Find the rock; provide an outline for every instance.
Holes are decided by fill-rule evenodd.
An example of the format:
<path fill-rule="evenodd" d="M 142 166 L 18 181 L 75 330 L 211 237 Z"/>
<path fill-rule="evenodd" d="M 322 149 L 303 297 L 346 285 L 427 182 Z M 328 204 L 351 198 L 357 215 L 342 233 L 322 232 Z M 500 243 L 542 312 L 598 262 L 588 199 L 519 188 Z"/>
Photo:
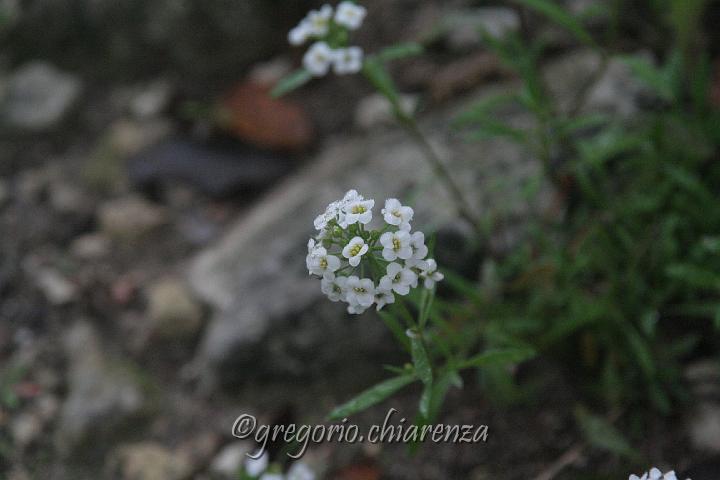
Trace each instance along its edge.
<path fill-rule="evenodd" d="M 505 75 L 505 70 L 497 56 L 488 52 L 482 51 L 473 55 L 469 55 L 442 67 L 429 81 L 429 86 L 432 98 L 436 102 L 441 102 L 474 88 L 492 78 Z"/>
<path fill-rule="evenodd" d="M 56 127 L 67 115 L 73 107 L 78 99 L 82 89 L 80 80 L 72 75 L 58 70 L 50 64 L 38 61 L 23 66 L 11 75 L 8 81 L 4 97 L 0 102 L 0 117 L 4 123 L 13 128 L 37 131 L 42 131 Z"/>
<path fill-rule="evenodd" d="M 375 127 L 382 126 L 386 126 L 390 124 L 394 124 L 395 120 L 390 103 L 384 96 L 376 93 L 361 99 L 356 108 L 355 115 L 355 124 L 362 129 L 369 130 Z M 400 99 L 400 104 L 403 111 L 410 113 L 414 113 L 418 104 L 418 97 L 411 95 L 402 95 Z"/>
<path fill-rule="evenodd" d="M 6 51 L 21 52 L 25 55 L 70 60 L 80 48 L 84 53 L 83 68 L 107 75 L 115 74 L 130 77 L 157 72 L 173 72 L 185 81 L 221 81 L 238 77 L 253 62 L 268 57 L 286 45 L 285 31 L 309 8 L 307 4 L 293 0 L 280 0 L 270 3 L 264 0 L 245 0 L 241 2 L 228 2 L 224 0 L 157 0 L 150 2 L 143 0 L 129 0 L 119 3 L 114 0 L 79 0 L 74 3 L 73 15 L 67 15 L 67 5 L 51 0 L 38 0 L 31 9 L 24 8 L 12 28 L 4 33 Z"/>
<path fill-rule="evenodd" d="M 173 452 L 158 444 L 150 442 L 145 442 L 121 447 L 113 454 L 107 466 L 109 478 L 119 478 L 123 480 L 185 480 L 192 472 L 192 466 L 185 456 Z"/>
<path fill-rule="evenodd" d="M 88 210 L 92 203 L 84 192 L 73 185 L 63 181 L 55 181 L 50 184 L 49 189 L 49 201 L 53 209 L 59 213 L 66 214 L 77 214 Z"/>
<path fill-rule="evenodd" d="M 21 413 L 12 420 L 11 427 L 12 436 L 14 443 L 22 449 L 37 439 L 42 431 L 42 421 L 35 415 L 28 413 Z"/>
<path fill-rule="evenodd" d="M 212 461 L 210 468 L 210 472 L 228 479 L 236 478 L 246 458 L 248 453 L 252 453 L 253 449 L 253 444 L 235 442 L 227 446 L 220 451 Z"/>
<path fill-rule="evenodd" d="M 169 82 L 162 80 L 158 80 L 143 87 L 142 87 L 138 93 L 131 99 L 129 107 L 131 114 L 139 119 L 143 120 L 159 116 L 168 106 L 172 96 L 172 88 Z"/>
<path fill-rule="evenodd" d="M 168 121 L 162 119 L 135 121 L 125 119 L 117 121 L 111 125 L 107 133 L 106 141 L 109 148 L 118 156 L 124 158 L 135 155 L 166 138 L 172 131 L 172 127 Z"/>
<path fill-rule="evenodd" d="M 2 208 L 9 201 L 10 197 L 10 193 L 9 188 L 7 182 L 0 178 L 0 208 Z"/>
<path fill-rule="evenodd" d="M 449 46 L 455 51 L 465 51 L 478 48 L 483 42 L 482 31 L 495 38 L 502 38 L 509 33 L 518 31 L 520 27 L 520 20 L 516 11 L 510 8 L 498 7 L 483 7 L 479 8 L 470 8 L 453 11 L 446 15 L 443 21 L 443 28 L 446 33 Z"/>
<path fill-rule="evenodd" d="M 113 359 L 105 352 L 98 335 L 89 323 L 79 321 L 72 326 L 64 339 L 64 347 L 69 361 L 68 380 L 68 395 L 61 407 L 56 432 L 56 444 L 59 451 L 64 454 L 69 454 L 83 446 L 99 446 L 103 444 L 100 439 L 112 438 L 118 428 L 128 429 L 134 420 L 140 419 L 145 411 L 146 395 L 139 385 L 136 374 L 132 368 Z"/>
<path fill-rule="evenodd" d="M 148 314 L 152 325 L 151 329 L 154 337 L 165 339 L 188 339 L 194 337 L 199 331 L 202 326 L 202 310 L 200 306 L 194 299 L 193 293 L 180 280 L 170 278 L 159 281 L 148 289 Z"/>
<path fill-rule="evenodd" d="M 142 237 L 167 223 L 168 219 L 166 210 L 136 196 L 127 196 L 108 201 L 101 205 L 98 211 L 99 221 L 102 232 L 110 237 L 127 240 L 134 240 Z"/>
<path fill-rule="evenodd" d="M 246 191 L 256 191 L 272 184 L 285 175 L 294 167 L 294 162 L 286 157 L 262 152 L 237 144 L 202 144 L 184 140 L 168 140 L 142 152 L 130 160 L 128 172 L 131 182 L 141 189 L 153 189 L 166 182 L 179 181 L 193 186 L 203 193 L 215 198 L 220 198 Z"/>
<path fill-rule="evenodd" d="M 694 407 L 688 426 L 690 437 L 692 444 L 696 449 L 707 453 L 720 454 L 720 403 L 707 401 L 702 401 Z"/>
<path fill-rule="evenodd" d="M 58 271 L 54 268 L 43 264 L 40 258 L 33 256 L 29 256 L 23 262 L 23 269 L 27 275 L 33 279 L 36 285 L 50 303 L 54 305 L 63 305 L 71 302 L 77 297 L 77 287 Z"/>
<path fill-rule="evenodd" d="M 720 363 L 715 359 L 707 359 L 694 362 L 685 368 L 684 376 L 694 397 L 693 407 L 687 421 L 691 442 L 696 449 L 707 453 L 720 454 Z"/>
<path fill-rule="evenodd" d="M 581 107 L 581 112 L 605 113 L 627 119 L 639 111 L 639 102 L 643 96 L 649 94 L 647 88 L 635 77 L 627 64 L 618 59 L 611 59 L 608 64 L 602 76 L 593 84 L 586 97 L 585 102 Z M 567 95 L 566 91 L 560 91 L 568 87 L 575 91 L 589 81 L 601 65 L 601 58 L 597 53 L 590 50 L 580 50 L 567 55 L 554 64 L 552 68 L 546 70 L 546 82 L 555 96 L 561 99 L 560 106 L 565 110 L 573 108 L 576 97 Z M 643 53 L 637 53 L 638 58 L 649 58 Z"/>
<path fill-rule="evenodd" d="M 261 149 L 296 152 L 304 151 L 313 143 L 315 136 L 315 130 L 309 117 L 300 105 L 284 98 L 276 99 L 269 95 L 273 85 L 264 84 L 251 81 L 245 81 L 234 88 L 223 103 L 223 122 L 232 134 L 241 140 Z"/>
<path fill-rule="evenodd" d="M 92 233 L 83 235 L 74 239 L 70 246 L 70 252 L 76 257 L 83 260 L 97 260 L 107 256 L 109 254 L 111 246 L 109 238 L 105 235 L 101 233 Z"/>

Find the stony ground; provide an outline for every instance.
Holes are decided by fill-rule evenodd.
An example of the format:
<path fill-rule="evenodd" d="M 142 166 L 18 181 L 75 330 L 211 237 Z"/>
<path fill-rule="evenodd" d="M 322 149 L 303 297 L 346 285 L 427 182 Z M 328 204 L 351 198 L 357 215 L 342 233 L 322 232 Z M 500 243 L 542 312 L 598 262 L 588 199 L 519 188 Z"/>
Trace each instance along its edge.
<path fill-rule="evenodd" d="M 289 53 L 258 63 L 270 53 L 264 50 L 248 58 L 233 80 L 197 95 L 199 80 L 184 81 L 171 66 L 149 79 L 108 82 L 92 72 L 73 71 L 71 61 L 24 61 L 0 71 L 0 454 L 0 479 L 86 479 L 165 480 L 233 478 L 243 455 L 253 445 L 232 440 L 230 428 L 238 414 L 254 413 L 262 423 L 316 423 L 334 406 L 383 377 L 382 364 L 404 363 L 381 324 L 372 318 L 351 319 L 320 298 L 318 287 L 302 271 L 305 246 L 315 212 L 350 187 L 372 196 L 413 197 L 421 224 L 439 232 L 439 241 L 455 247 L 442 263 L 477 274 L 478 263 L 463 225 L 421 161 L 415 146 L 391 125 L 385 104 L 357 79 L 318 82 L 282 103 L 267 100 L 267 86 L 296 61 Z M 428 58 L 400 64 L 397 71 L 409 105 L 423 104 L 423 126 L 481 211 L 502 212 L 508 227 L 493 238 L 494 249 L 508 249 L 529 214 L 553 215 L 554 195 L 545 187 L 537 200 L 523 196 L 523 187 L 537 176 L 538 165 L 521 150 L 502 142 L 468 143 L 447 127 L 448 120 L 477 98 L 514 87 L 494 57 L 483 51 L 468 19 L 517 29 L 513 11 L 465 7 L 465 2 L 428 2 L 413 10 L 406 29 L 407 2 L 393 1 L 362 40 L 371 46 L 387 40 L 416 40 L 431 31 L 440 36 Z M 490 425 L 489 443 L 474 446 L 426 445 L 412 456 L 403 445 L 363 446 L 322 445 L 312 448 L 304 460 L 319 472 L 340 479 L 533 478 L 575 447 L 579 438 L 571 414 L 575 394 L 553 365 L 530 365 L 518 374 L 521 381 L 541 382 L 544 393 L 527 407 L 500 406 L 489 401 L 471 375 L 464 391 L 452 394 L 442 422 Z M 681 468 L 720 449 L 720 406 L 713 400 L 720 374 L 702 362 L 688 371 L 700 394 L 696 413 L 657 422 L 659 430 L 691 437 L 698 450 L 676 449 L 676 439 L 649 440 L 647 448 Z M 600 60 L 588 51 L 566 49 L 567 39 L 552 30 L 559 54 L 547 62 L 546 74 L 563 103 L 571 99 Z M 636 110 L 640 90 L 620 65 L 611 67 L 588 97 L 588 108 L 630 117 Z M 577 478 L 577 470 L 590 468 L 622 478 L 620 465 L 600 455 L 579 452 L 563 478 Z M 364 425 L 380 421 L 390 406 L 411 418 L 418 392 L 411 392 L 356 419 Z M 520 125 L 529 121 L 521 112 L 507 111 L 507 119 Z M 450 21 L 452 35 L 432 27 Z"/>

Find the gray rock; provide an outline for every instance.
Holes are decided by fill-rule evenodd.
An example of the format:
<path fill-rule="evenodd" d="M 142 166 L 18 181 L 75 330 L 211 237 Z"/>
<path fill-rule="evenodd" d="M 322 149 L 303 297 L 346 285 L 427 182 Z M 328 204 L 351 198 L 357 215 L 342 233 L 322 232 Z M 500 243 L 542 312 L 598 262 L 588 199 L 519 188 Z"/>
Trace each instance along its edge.
<path fill-rule="evenodd" d="M 169 278 L 163 279 L 151 286 L 148 290 L 148 315 L 151 322 L 152 337 L 162 339 L 186 339 L 194 337 L 199 331 L 202 326 L 202 310 L 191 291 L 178 279 Z"/>
<path fill-rule="evenodd" d="M 134 240 L 138 239 L 167 223 L 168 219 L 165 209 L 136 196 L 128 196 L 109 201 L 100 206 L 98 212 L 99 220 L 102 232 L 113 238 L 128 240 Z"/>
<path fill-rule="evenodd" d="M 702 401 L 695 406 L 688 425 L 691 442 L 695 448 L 701 451 L 714 454 L 720 454 L 720 402 Z"/>
<path fill-rule="evenodd" d="M 161 445 L 151 442 L 143 442 L 118 448 L 111 457 L 106 468 L 110 478 L 119 478 L 123 480 L 183 480 L 189 477 L 192 471 L 192 466 L 187 458 L 182 454 L 170 451 Z"/>
<path fill-rule="evenodd" d="M 21 413 L 12 420 L 11 427 L 11 432 L 14 443 L 22 449 L 38 438 L 42 431 L 42 421 L 36 415 L 29 413 Z"/>
<path fill-rule="evenodd" d="M 629 67 L 621 60 L 616 58 L 610 60 L 602 74 L 587 92 L 584 102 L 580 107 L 581 112 L 605 113 L 625 119 L 629 118 L 639 111 L 639 101 L 647 92 L 647 88 L 638 79 L 634 77 Z M 560 106 L 565 110 L 575 107 L 576 95 L 568 95 L 568 87 L 570 92 L 576 92 L 585 85 L 600 68 L 601 64 L 601 58 L 597 53 L 590 50 L 579 50 L 562 58 L 546 71 L 546 81 L 551 90 L 560 101 Z M 638 58 L 648 58 L 646 53 L 637 53 Z"/>
<path fill-rule="evenodd" d="M 130 101 L 129 108 L 132 115 L 139 119 L 147 119 L 159 116 L 167 107 L 171 99 L 173 92 L 172 87 L 169 82 L 162 80 L 158 80 L 150 84 L 139 88 L 137 92 Z"/>
<path fill-rule="evenodd" d="M 282 0 L 271 2 L 260 0 L 229 1 L 225 0 L 128 0 L 121 2 L 113 0 L 79 0 L 72 3 L 73 14 L 68 16 L 68 4 L 54 0 L 39 0 L 25 10 L 5 35 L 6 49 L 55 58 L 72 58 L 72 52 L 82 47 L 85 56 L 84 68 L 131 76 L 135 73 L 174 71 L 182 78 L 201 79 L 235 78 L 253 62 L 267 57 L 286 44 L 285 32 L 298 17 L 310 7 L 307 3 L 294 0 Z"/>
<path fill-rule="evenodd" d="M 75 238 L 70 246 L 70 252 L 76 257 L 83 260 L 96 260 L 105 257 L 109 254 L 111 246 L 109 238 L 105 235 L 101 233 L 91 233 Z"/>
<path fill-rule="evenodd" d="M 446 15 L 443 22 L 449 46 L 456 50 L 467 50 L 479 47 L 483 43 L 481 31 L 493 37 L 502 39 L 506 34 L 519 30 L 520 20 L 515 10 L 502 7 L 482 7 L 480 8 L 470 8 L 453 11 Z"/>
<path fill-rule="evenodd" d="M 64 340 L 64 345 L 69 362 L 68 381 L 68 395 L 61 408 L 56 433 L 56 442 L 58 450 L 65 454 L 100 438 L 110 438 L 116 428 L 128 428 L 130 422 L 141 417 L 146 405 L 146 394 L 139 385 L 137 377 L 131 368 L 114 360 L 106 354 L 97 334 L 90 324 L 81 321 L 72 326 Z"/>
<path fill-rule="evenodd" d="M 357 126 L 365 130 L 369 130 L 375 127 L 387 126 L 394 123 L 395 121 L 391 106 L 387 99 L 383 96 L 376 93 L 361 99 L 356 108 L 355 115 L 355 122 Z M 403 95 L 400 100 L 400 104 L 404 112 L 412 113 L 416 110 L 418 103 L 418 97 L 411 95 Z"/>
<path fill-rule="evenodd" d="M 0 178 L 0 208 L 1 208 L 9 201 L 10 197 L 10 193 L 9 188 L 7 182 Z"/>
<path fill-rule="evenodd" d="M 40 258 L 31 255 L 24 259 L 23 264 L 23 270 L 35 283 L 38 288 L 44 295 L 49 302 L 54 305 L 63 305 L 72 302 L 77 296 L 77 287 L 56 269 L 43 263 Z"/>
<path fill-rule="evenodd" d="M 75 76 L 58 70 L 50 64 L 43 62 L 33 62 L 22 67 L 11 75 L 7 84 L 4 97 L 0 103 L 0 116 L 3 122 L 14 128 L 41 131 L 56 127 L 66 116 L 75 104 L 82 90 L 81 81 Z"/>

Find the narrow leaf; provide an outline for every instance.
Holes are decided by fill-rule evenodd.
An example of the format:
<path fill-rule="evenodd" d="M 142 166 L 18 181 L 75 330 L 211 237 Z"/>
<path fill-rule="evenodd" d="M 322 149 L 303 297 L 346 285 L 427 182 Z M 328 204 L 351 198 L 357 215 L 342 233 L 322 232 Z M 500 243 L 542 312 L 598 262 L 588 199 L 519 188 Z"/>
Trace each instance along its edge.
<path fill-rule="evenodd" d="M 596 447 L 625 457 L 631 459 L 636 459 L 638 456 L 637 452 L 633 449 L 621 433 L 609 422 L 603 418 L 592 414 L 582 407 L 576 409 L 575 415 L 579 425 L 585 437 L 590 444 Z"/>
<path fill-rule="evenodd" d="M 272 91 L 271 94 L 274 98 L 280 97 L 290 92 L 299 88 L 310 81 L 312 78 L 312 74 L 303 68 L 290 74 L 281 80 L 279 82 Z"/>
<path fill-rule="evenodd" d="M 422 54 L 424 50 L 421 44 L 410 42 L 387 47 L 379 52 L 375 57 L 384 62 L 396 60 L 414 56 L 417 56 Z"/>
<path fill-rule="evenodd" d="M 413 375 L 403 375 L 386 380 L 365 391 L 351 400 L 333 410 L 329 416 L 329 420 L 338 420 L 349 416 L 364 410 L 381 402 L 401 389 L 411 383 L 417 378 Z"/>
<path fill-rule="evenodd" d="M 593 47 L 595 43 L 591 36 L 578 19 L 573 16 L 556 3 L 550 0 L 515 0 L 518 2 L 546 17 L 557 24 L 563 27 L 572 33 L 582 42 Z"/>
<path fill-rule="evenodd" d="M 531 349 L 527 348 L 512 348 L 514 349 L 490 350 L 466 360 L 460 364 L 460 369 L 488 366 L 513 363 L 519 363 L 535 356 L 535 352 Z"/>

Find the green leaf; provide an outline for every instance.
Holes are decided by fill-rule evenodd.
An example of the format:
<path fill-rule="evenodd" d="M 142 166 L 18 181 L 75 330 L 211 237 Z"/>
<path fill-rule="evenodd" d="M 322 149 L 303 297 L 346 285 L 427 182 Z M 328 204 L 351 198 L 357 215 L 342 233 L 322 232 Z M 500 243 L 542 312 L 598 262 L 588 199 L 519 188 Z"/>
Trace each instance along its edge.
<path fill-rule="evenodd" d="M 432 385 L 433 379 L 433 374 L 431 365 L 421 334 L 413 333 L 410 338 L 413 363 L 417 377 L 427 386 Z"/>
<path fill-rule="evenodd" d="M 435 289 L 422 289 L 421 297 L 420 302 L 419 309 L 418 324 L 422 330 L 426 324 L 431 312 L 434 299 L 435 295 Z"/>
<path fill-rule="evenodd" d="M 690 286 L 701 289 L 714 290 L 720 288 L 720 275 L 716 272 L 708 270 L 689 264 L 671 264 L 666 269 L 666 274 L 671 278 L 675 280 L 680 281 Z"/>
<path fill-rule="evenodd" d="M 383 50 L 376 54 L 376 58 L 381 61 L 384 62 L 392 61 L 420 55 L 424 52 L 423 46 L 417 43 L 412 42 L 408 42 L 384 48 Z"/>
<path fill-rule="evenodd" d="M 365 391 L 351 400 L 333 410 L 329 416 L 329 420 L 339 420 L 364 410 L 379 403 L 411 383 L 418 378 L 414 375 L 402 375 L 384 381 Z"/>
<path fill-rule="evenodd" d="M 596 46 L 593 38 L 579 21 L 559 5 L 549 0 L 516 0 L 516 1 L 541 14 L 557 24 L 565 28 L 575 35 L 581 42 L 591 46 Z"/>
<path fill-rule="evenodd" d="M 461 388 L 463 384 L 462 379 L 455 370 L 447 370 L 439 376 L 433 385 L 430 396 L 428 414 L 425 416 L 428 422 L 434 422 L 437 418 L 446 396 L 451 387 L 455 386 L 456 387 Z"/>
<path fill-rule="evenodd" d="M 623 435 L 609 422 L 603 418 L 592 414 L 582 407 L 578 407 L 575 412 L 576 419 L 586 439 L 592 446 L 620 455 L 629 459 L 634 459 L 638 458 L 638 454 L 630 445 Z"/>
<path fill-rule="evenodd" d="M 375 57 L 370 57 L 365 60 L 363 67 L 363 73 L 370 82 L 377 90 L 380 93 L 388 99 L 395 109 L 397 113 L 402 113 L 400 108 L 399 99 L 399 94 L 393 80 L 380 60 Z"/>
<path fill-rule="evenodd" d="M 312 74 L 303 68 L 290 74 L 281 80 L 279 82 L 271 92 L 272 97 L 277 98 L 287 94 L 288 93 L 299 88 L 310 81 L 312 78 Z"/>
<path fill-rule="evenodd" d="M 529 359 L 535 356 L 535 351 L 529 348 L 513 348 L 511 349 L 500 349 L 490 350 L 466 360 L 460 363 L 459 369 L 471 368 L 514 363 L 519 363 Z"/>
<path fill-rule="evenodd" d="M 674 88 L 672 80 L 665 70 L 657 68 L 650 59 L 635 57 L 624 57 L 622 60 L 629 66 L 638 79 L 644 83 L 654 91 L 654 92 L 664 100 L 671 101 L 674 99 Z"/>

